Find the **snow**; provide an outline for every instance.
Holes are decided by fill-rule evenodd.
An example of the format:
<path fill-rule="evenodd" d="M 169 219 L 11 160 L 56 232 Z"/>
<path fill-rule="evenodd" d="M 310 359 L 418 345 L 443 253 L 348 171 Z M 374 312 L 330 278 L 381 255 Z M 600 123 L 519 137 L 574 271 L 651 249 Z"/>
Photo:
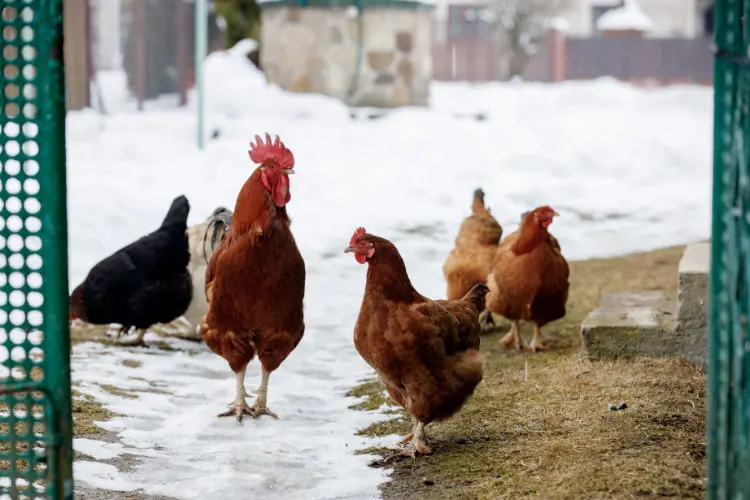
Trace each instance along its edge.
<path fill-rule="evenodd" d="M 652 22 L 648 16 L 643 12 L 637 0 L 626 0 L 622 7 L 608 11 L 597 20 L 596 26 L 599 31 L 613 30 L 626 30 L 649 31 L 652 27 Z"/>
<path fill-rule="evenodd" d="M 567 32 L 569 29 L 569 22 L 566 18 L 562 17 L 553 17 L 546 22 L 548 29 L 554 30 L 562 32 Z"/>
<path fill-rule="evenodd" d="M 365 466 L 372 457 L 354 455 L 354 450 L 375 444 L 395 444 L 395 436 L 372 441 L 355 435 L 356 430 L 385 417 L 378 412 L 358 412 L 347 409 L 357 400 L 344 397 L 349 388 L 372 374 L 353 348 L 352 331 L 364 289 L 366 269 L 342 252 L 357 225 L 392 240 L 401 251 L 416 289 L 433 298 L 444 298 L 445 286 L 441 269 L 462 219 L 468 214 L 473 190 L 480 186 L 506 233 L 515 230 L 522 211 L 547 203 L 561 214 L 551 228 L 569 259 L 609 256 L 708 238 L 710 225 L 712 89 L 689 86 L 643 89 L 609 80 L 556 84 L 434 84 L 431 108 L 397 109 L 379 118 L 351 120 L 347 107 L 325 96 L 288 94 L 267 83 L 238 50 L 210 55 L 206 64 L 208 134 L 212 136 L 203 152 L 196 150 L 194 109 L 167 109 L 163 103 L 152 103 L 140 114 L 124 97 L 122 74 L 100 74 L 109 112 L 106 116 L 90 110 L 68 114 L 68 190 L 71 290 L 98 260 L 158 226 L 173 198 L 184 192 L 192 204 L 189 223 L 200 223 L 218 204 L 232 207 L 239 188 L 254 168 L 247 156 L 248 143 L 256 133 L 278 133 L 297 158 L 289 208 L 295 236 L 307 264 L 306 334 L 299 346 L 270 378 L 268 405 L 281 419 L 247 419 L 240 427 L 235 420 L 215 418 L 233 397 L 234 378 L 225 361 L 197 343 L 170 340 L 176 351 L 114 347 L 90 343 L 74 347 L 72 367 L 78 390 L 95 398 L 119 416 L 98 425 L 116 435 L 121 447 L 76 439 L 76 449 L 91 457 L 75 463 L 76 482 L 88 487 L 182 498 L 259 498 L 323 499 L 372 498 L 388 472 Z M 132 455 L 135 464 L 123 471 L 97 460 Z M 253 390 L 261 380 L 258 363 L 249 366 L 246 387 Z"/>

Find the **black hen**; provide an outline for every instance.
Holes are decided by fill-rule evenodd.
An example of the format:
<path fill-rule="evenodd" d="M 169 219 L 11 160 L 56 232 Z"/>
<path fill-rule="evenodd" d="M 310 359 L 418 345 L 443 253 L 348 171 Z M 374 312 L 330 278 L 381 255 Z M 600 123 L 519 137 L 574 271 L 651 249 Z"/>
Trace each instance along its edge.
<path fill-rule="evenodd" d="M 134 327 L 138 330 L 138 338 L 130 345 L 142 345 L 146 329 L 157 323 L 168 323 L 185 313 L 193 294 L 191 276 L 187 268 L 190 257 L 186 223 L 190 207 L 186 196 L 180 196 L 174 200 L 161 226 L 155 231 L 119 250 L 93 267 L 82 284 L 73 291 L 70 298 L 71 319 L 79 318 L 84 321 L 95 324 L 116 323 L 122 325 L 121 332 Z"/>

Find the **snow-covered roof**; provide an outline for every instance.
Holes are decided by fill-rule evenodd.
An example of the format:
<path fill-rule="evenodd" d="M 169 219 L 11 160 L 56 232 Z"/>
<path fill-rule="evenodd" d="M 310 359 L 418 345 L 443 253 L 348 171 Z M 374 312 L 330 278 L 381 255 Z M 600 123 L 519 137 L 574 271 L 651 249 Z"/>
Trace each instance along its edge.
<path fill-rule="evenodd" d="M 597 29 L 601 31 L 610 30 L 628 30 L 649 31 L 653 25 L 651 20 L 642 10 L 637 0 L 626 0 L 622 7 L 608 11 L 599 18 L 596 24 Z"/>

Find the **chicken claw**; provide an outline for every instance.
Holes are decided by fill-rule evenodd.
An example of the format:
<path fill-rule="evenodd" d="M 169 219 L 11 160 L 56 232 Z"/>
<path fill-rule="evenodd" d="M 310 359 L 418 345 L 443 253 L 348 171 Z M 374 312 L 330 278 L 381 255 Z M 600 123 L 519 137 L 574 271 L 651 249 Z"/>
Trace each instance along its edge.
<path fill-rule="evenodd" d="M 254 418 L 258 418 L 262 415 L 267 415 L 273 418 L 278 420 L 278 415 L 270 410 L 265 406 L 256 408 L 256 405 L 252 405 L 254 406 L 250 408 L 250 415 Z"/>
<path fill-rule="evenodd" d="M 422 422 L 418 422 L 415 427 L 413 432 L 409 433 L 399 444 L 404 444 L 409 441 L 407 445 L 404 449 L 387 456 L 381 461 L 384 465 L 399 457 L 407 457 L 416 458 L 417 454 L 426 455 L 431 454 L 431 449 L 424 443 L 427 439 L 424 430 L 424 425 Z"/>
<path fill-rule="evenodd" d="M 512 324 L 511 329 L 506 335 L 501 338 L 500 343 L 504 346 L 508 348 L 513 348 L 520 351 L 523 347 L 523 345 L 519 335 L 518 328 L 518 321 L 513 321 Z"/>
<path fill-rule="evenodd" d="M 238 423 L 241 423 L 244 415 L 248 415 L 256 418 L 250 407 L 244 402 L 233 401 L 230 405 L 230 409 L 228 411 L 218 414 L 218 417 L 226 417 L 236 415 Z"/>
<path fill-rule="evenodd" d="M 132 347 L 133 346 L 148 347 L 148 345 L 144 342 L 144 338 L 146 331 L 144 330 L 137 331 L 137 335 L 134 339 L 118 341 L 116 345 Z M 119 339 L 119 334 L 118 337 Z"/>
<path fill-rule="evenodd" d="M 254 403 L 250 410 L 251 410 L 253 418 L 257 418 L 262 415 L 267 415 L 275 419 L 278 419 L 278 415 L 271 411 L 267 407 L 267 392 L 270 373 L 264 369 L 262 373 L 262 380 L 257 392 L 258 394 Z"/>
<path fill-rule="evenodd" d="M 528 346 L 526 346 L 522 349 L 527 352 L 533 352 L 535 353 L 549 350 L 549 347 L 544 344 L 534 345 L 536 344 L 532 344 Z"/>
<path fill-rule="evenodd" d="M 525 351 L 534 352 L 546 351 L 550 348 L 544 343 L 544 338 L 538 325 L 534 324 L 534 333 L 532 341 L 530 345 L 524 348 Z"/>

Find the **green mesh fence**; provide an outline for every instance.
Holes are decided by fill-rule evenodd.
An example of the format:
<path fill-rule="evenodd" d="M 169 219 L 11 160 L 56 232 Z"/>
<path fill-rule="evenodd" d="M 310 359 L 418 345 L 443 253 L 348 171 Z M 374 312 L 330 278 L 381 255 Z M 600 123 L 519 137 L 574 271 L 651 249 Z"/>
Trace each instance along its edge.
<path fill-rule="evenodd" d="M 750 7 L 750 0 L 717 0 L 715 9 L 715 78 L 714 159 L 712 255 L 711 259 L 709 336 L 708 493 L 708 499 L 735 499 L 750 498 L 750 345 L 748 317 L 750 313 Z"/>
<path fill-rule="evenodd" d="M 62 0 L 0 0 L 0 227 L 0 387 L 0 499 L 72 499 L 71 446 L 70 355 L 68 311 L 66 200 L 64 127 L 65 114 L 62 50 Z"/>

